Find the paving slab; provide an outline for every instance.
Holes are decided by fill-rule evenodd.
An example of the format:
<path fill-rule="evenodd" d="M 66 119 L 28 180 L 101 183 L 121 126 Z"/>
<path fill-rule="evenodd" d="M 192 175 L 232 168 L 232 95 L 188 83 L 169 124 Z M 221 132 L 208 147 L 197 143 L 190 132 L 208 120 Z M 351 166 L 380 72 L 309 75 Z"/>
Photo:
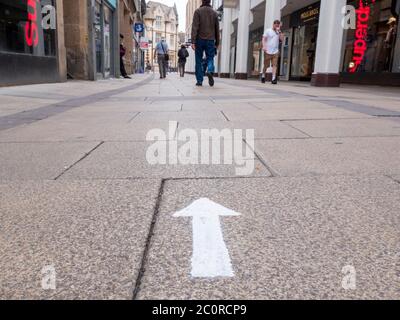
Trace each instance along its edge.
<path fill-rule="evenodd" d="M 83 126 L 100 125 L 106 125 L 111 123 L 118 124 L 128 123 L 133 117 L 139 113 L 134 111 L 130 112 L 109 112 L 111 113 L 103 112 L 79 110 L 82 108 L 78 107 L 78 108 L 69 109 L 68 111 L 60 113 L 51 117 L 51 120 L 60 122 L 73 123 L 79 123 Z"/>
<path fill-rule="evenodd" d="M 279 139 L 302 138 L 310 137 L 308 135 L 295 128 L 285 122 L 279 121 L 205 121 L 179 121 L 178 133 L 187 128 L 195 130 L 199 135 L 202 129 L 217 129 L 219 130 L 228 129 L 232 130 L 239 129 L 245 130 L 250 129 L 254 130 L 254 135 L 255 139 Z M 245 137 L 245 132 L 243 132 L 243 137 Z"/>
<path fill-rule="evenodd" d="M 345 177 L 340 177 L 200 180 L 194 181 L 170 181 L 166 183 L 144 276 L 138 297 L 140 299 L 400 299 L 399 263 L 400 235 L 397 230 L 400 226 L 399 208 L 400 185 L 385 177 Z M 172 215 L 197 200 L 204 197 L 242 214 L 237 217 L 221 217 L 222 232 L 232 263 L 235 277 L 197 278 L 191 276 L 192 234 L 191 218 L 177 218 Z M 353 266 L 356 271 L 356 290 L 346 290 L 341 286 L 344 275 L 341 270 L 346 266 Z"/>
<path fill-rule="evenodd" d="M 1 164 L 0 169 L 0 180 L 19 180 L 42 179 L 54 179 L 67 168 L 79 160 L 98 145 L 99 142 L 65 142 L 61 143 L 0 143 Z"/>
<path fill-rule="evenodd" d="M 211 102 L 205 101 L 201 103 L 200 103 L 196 101 L 195 100 L 196 104 L 189 104 L 185 102 L 184 102 L 182 107 L 183 111 L 202 111 L 200 112 L 211 110 L 217 110 L 221 111 L 234 110 L 236 111 L 239 110 L 242 112 L 252 111 L 259 110 L 257 107 L 246 101 L 234 102 L 226 104 L 224 103 L 215 102 Z"/>
<path fill-rule="evenodd" d="M 217 110 L 210 110 L 212 111 L 202 112 L 201 113 L 192 111 L 182 112 L 164 112 L 155 114 L 153 113 L 140 113 L 138 117 L 135 118 L 134 122 L 149 121 L 172 121 L 195 120 L 226 120 L 222 113 Z"/>
<path fill-rule="evenodd" d="M 324 103 L 307 100 L 302 100 L 298 99 L 290 101 L 276 101 L 272 100 L 270 103 L 267 98 L 266 101 L 261 103 L 259 102 L 252 103 L 259 109 L 268 111 L 269 110 L 282 109 L 280 110 L 294 111 L 297 109 L 302 110 L 306 109 L 319 110 L 327 110 L 328 108 Z"/>
<path fill-rule="evenodd" d="M 341 138 L 319 139 L 275 140 L 257 140 L 255 148 L 259 156 L 277 173 L 283 176 L 324 175 L 349 174 L 355 175 L 378 174 L 400 174 L 400 137 L 369 137 L 367 138 Z"/>
<path fill-rule="evenodd" d="M 130 120 L 123 123 L 107 122 L 96 123 L 92 121 L 85 122 L 80 119 L 72 121 L 64 121 L 49 119 L 45 120 L 28 125 L 6 130 L 0 132 L 0 142 L 47 142 L 70 141 L 146 141 L 146 136 L 149 131 L 155 129 L 160 129 L 168 132 L 171 124 L 167 121 L 157 122 L 149 122 L 131 123 L 135 116 L 133 116 Z M 174 129 L 172 133 L 172 139 L 176 138 L 176 130 L 177 124 L 172 124 Z M 168 135 L 166 138 L 169 139 Z"/>
<path fill-rule="evenodd" d="M 372 118 L 370 119 L 351 119 L 329 120 L 318 120 L 296 121 L 289 121 L 285 123 L 304 132 L 313 137 L 364 137 L 371 136 L 369 137 L 380 136 L 400 136 L 400 125 L 386 119 L 380 119 Z"/>
<path fill-rule="evenodd" d="M 399 184 L 400 182 L 400 175 L 391 175 L 391 178 L 398 182 Z"/>
<path fill-rule="evenodd" d="M 331 99 L 327 100 L 322 100 L 322 99 L 318 101 L 320 101 L 327 105 L 349 111 L 362 113 L 373 116 L 388 117 L 396 117 L 396 116 L 400 117 L 400 112 L 379 107 L 375 107 L 367 104 L 362 103 L 357 100 L 351 101 Z"/>
<path fill-rule="evenodd" d="M 48 105 L 55 103 L 60 102 L 60 100 L 56 100 L 31 98 L 12 96 L 0 95 L 0 117 L 6 116 L 27 111 L 32 110 Z"/>
<path fill-rule="evenodd" d="M 159 181 L 143 180 L 139 181 L 104 181 L 80 182 L 31 181 L 20 183 L 0 182 L 0 295 L 2 299 L 65 299 L 69 300 L 84 299 L 132 299 L 134 289 L 151 221 L 160 183 Z M 44 268 L 54 267 L 56 289 L 44 290 L 42 286 Z"/>
<path fill-rule="evenodd" d="M 242 157 L 235 157 L 231 163 L 225 162 L 223 155 L 222 147 L 220 148 L 221 164 L 201 164 L 199 156 L 197 159 L 197 164 L 173 164 L 168 160 L 167 164 L 151 164 L 147 159 L 147 154 L 152 155 L 154 154 L 149 147 L 151 146 L 155 147 L 154 142 L 106 142 L 61 177 L 61 179 L 102 179 L 151 178 L 176 178 L 225 177 L 254 176 L 270 176 L 269 172 L 259 160 L 254 158 L 252 151 L 240 140 Z M 158 144 L 160 153 L 165 153 L 169 156 L 169 142 Z M 248 165 L 250 169 L 248 173 L 242 174 L 236 170 L 244 167 Z M 238 160 L 245 160 L 243 163 Z M 181 147 L 183 143 L 178 144 Z"/>
<path fill-rule="evenodd" d="M 371 116 L 369 116 L 361 113 L 348 111 L 344 110 L 331 108 L 321 109 L 310 109 L 304 108 L 300 109 L 290 108 L 292 110 L 275 108 L 267 111 L 254 111 L 245 113 L 238 111 L 225 111 L 225 114 L 230 121 L 257 120 L 303 120 L 312 119 L 316 120 L 321 119 L 331 119 L 366 118 Z"/>
<path fill-rule="evenodd" d="M 367 105 L 372 106 L 379 108 L 386 109 L 394 111 L 400 112 L 400 100 L 388 99 L 382 99 L 378 100 L 358 100 L 359 103 L 362 103 Z"/>

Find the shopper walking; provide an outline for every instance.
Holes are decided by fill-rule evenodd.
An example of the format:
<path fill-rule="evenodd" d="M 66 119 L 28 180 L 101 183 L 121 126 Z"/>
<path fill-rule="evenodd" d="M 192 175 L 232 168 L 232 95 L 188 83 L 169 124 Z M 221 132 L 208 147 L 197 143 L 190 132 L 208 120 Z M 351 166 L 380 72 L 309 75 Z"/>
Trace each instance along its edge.
<path fill-rule="evenodd" d="M 120 35 L 120 70 L 121 76 L 125 78 L 126 79 L 131 79 L 131 77 L 129 77 L 126 71 L 126 69 L 124 63 L 123 58 L 126 54 L 126 48 L 125 48 L 123 43 L 124 37 L 121 33 Z"/>
<path fill-rule="evenodd" d="M 280 42 L 284 40 L 284 36 L 281 31 L 281 23 L 279 20 L 275 20 L 272 28 L 266 30 L 263 36 L 262 43 L 263 41 L 264 59 L 264 66 L 262 75 L 261 80 L 262 84 L 266 82 L 265 78 L 267 69 L 272 65 L 272 84 L 277 84 L 277 73 L 279 56 L 279 52 Z"/>
<path fill-rule="evenodd" d="M 179 69 L 180 77 L 184 77 L 185 71 L 185 67 L 187 60 L 188 56 L 189 58 L 189 53 L 185 45 L 182 45 L 181 48 L 178 53 L 178 65 Z"/>
<path fill-rule="evenodd" d="M 163 37 L 159 43 L 157 43 L 154 54 L 155 55 L 157 56 L 158 64 L 159 65 L 160 79 L 162 79 L 166 78 L 167 68 L 169 59 L 169 55 L 168 53 L 169 49 L 168 45 Z"/>
<path fill-rule="evenodd" d="M 191 37 L 193 42 L 192 47 L 195 52 L 197 86 L 202 86 L 204 78 L 202 62 L 204 52 L 206 54 L 207 64 L 207 72 L 206 74 L 208 78 L 210 86 L 214 86 L 214 81 L 213 74 L 215 69 L 214 64 L 214 60 L 220 40 L 219 25 L 218 14 L 211 6 L 211 0 L 202 0 L 202 5 L 194 13 Z"/>

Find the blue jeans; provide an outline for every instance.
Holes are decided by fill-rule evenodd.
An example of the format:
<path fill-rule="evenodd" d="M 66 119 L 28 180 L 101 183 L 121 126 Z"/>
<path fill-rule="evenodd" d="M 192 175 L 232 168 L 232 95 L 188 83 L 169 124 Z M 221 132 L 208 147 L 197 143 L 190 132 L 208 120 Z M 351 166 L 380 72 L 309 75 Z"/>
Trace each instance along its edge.
<path fill-rule="evenodd" d="M 197 83 L 202 84 L 204 79 L 203 57 L 204 53 L 206 54 L 207 66 L 207 72 L 214 73 L 215 68 L 214 67 L 214 59 L 216 50 L 215 45 L 215 40 L 206 40 L 198 39 L 196 42 L 196 48 L 195 52 L 196 62 L 196 75 Z"/>

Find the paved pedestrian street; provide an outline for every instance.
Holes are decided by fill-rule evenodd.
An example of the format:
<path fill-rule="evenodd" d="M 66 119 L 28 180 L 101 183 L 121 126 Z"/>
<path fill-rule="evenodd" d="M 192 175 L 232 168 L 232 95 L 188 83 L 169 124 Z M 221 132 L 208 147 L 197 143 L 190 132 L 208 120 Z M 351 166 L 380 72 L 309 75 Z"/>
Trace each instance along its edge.
<path fill-rule="evenodd" d="M 134 75 L 132 80 L 113 79 L 94 82 L 79 81 L 0 88 L 0 299 L 400 299 L 400 92 L 397 88 L 347 85 L 336 88 L 317 88 L 301 82 L 281 82 L 276 86 L 248 80 L 216 79 L 216 87 L 196 87 L 192 74 L 183 78 L 171 73 L 165 81 L 152 74 Z M 221 134 L 220 145 L 202 143 L 207 128 Z M 184 148 L 190 137 L 196 150 Z M 199 161 L 209 156 L 215 157 L 215 161 Z M 180 161 L 189 154 L 188 162 Z"/>

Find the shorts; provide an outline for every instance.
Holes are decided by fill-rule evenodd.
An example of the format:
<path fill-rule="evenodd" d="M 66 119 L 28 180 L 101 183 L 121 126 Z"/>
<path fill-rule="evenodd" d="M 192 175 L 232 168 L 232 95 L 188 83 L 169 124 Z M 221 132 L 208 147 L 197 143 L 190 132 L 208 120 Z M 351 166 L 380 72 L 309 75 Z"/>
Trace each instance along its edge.
<path fill-rule="evenodd" d="M 279 53 L 271 55 L 273 54 L 271 54 L 265 53 L 264 60 L 264 71 L 266 71 L 266 69 L 270 67 L 270 66 L 272 62 L 272 67 L 276 67 L 278 66 L 279 54 Z"/>

